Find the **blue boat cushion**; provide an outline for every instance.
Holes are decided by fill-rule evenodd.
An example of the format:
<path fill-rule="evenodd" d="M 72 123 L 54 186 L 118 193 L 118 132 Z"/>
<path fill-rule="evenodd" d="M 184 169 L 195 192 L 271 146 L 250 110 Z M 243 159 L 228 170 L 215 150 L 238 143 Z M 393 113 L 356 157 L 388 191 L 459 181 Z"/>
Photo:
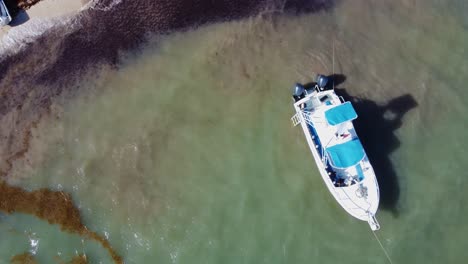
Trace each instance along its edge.
<path fill-rule="evenodd" d="M 327 120 L 327 122 L 331 125 L 337 125 L 347 121 L 353 120 L 357 118 L 357 115 L 351 103 L 347 102 L 330 109 L 325 112 L 325 116 Z"/>
<path fill-rule="evenodd" d="M 353 166 L 357 164 L 364 158 L 365 154 L 364 148 L 358 138 L 352 140 L 344 143 L 332 146 L 326 149 L 328 156 L 332 165 L 337 168 L 347 168 Z"/>

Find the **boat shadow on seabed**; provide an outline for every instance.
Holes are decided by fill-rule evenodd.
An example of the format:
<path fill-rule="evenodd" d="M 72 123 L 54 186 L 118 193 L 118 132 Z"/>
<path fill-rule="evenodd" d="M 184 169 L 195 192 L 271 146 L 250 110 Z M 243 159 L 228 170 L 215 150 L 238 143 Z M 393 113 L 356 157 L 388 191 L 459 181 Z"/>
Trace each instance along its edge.
<path fill-rule="evenodd" d="M 345 88 L 335 88 L 337 95 L 341 96 L 347 101 L 351 101 L 359 117 L 353 123 L 374 169 L 379 184 L 380 192 L 380 205 L 381 209 L 391 211 L 396 218 L 399 215 L 398 204 L 400 193 L 400 188 L 398 180 L 398 176 L 389 157 L 391 153 L 397 149 L 401 144 L 394 132 L 402 126 L 402 120 L 404 115 L 409 111 L 418 105 L 414 97 L 409 94 L 405 94 L 390 100 L 384 105 L 378 104 L 371 100 L 350 95 Z M 346 76 L 339 74 L 335 74 L 328 77 L 338 85 L 346 80 Z"/>

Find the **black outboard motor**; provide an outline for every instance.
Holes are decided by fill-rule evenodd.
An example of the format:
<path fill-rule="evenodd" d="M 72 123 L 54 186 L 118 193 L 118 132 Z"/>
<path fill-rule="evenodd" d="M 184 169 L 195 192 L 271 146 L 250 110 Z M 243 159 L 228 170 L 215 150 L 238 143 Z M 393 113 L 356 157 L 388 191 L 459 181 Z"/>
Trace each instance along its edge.
<path fill-rule="evenodd" d="M 305 89 L 303 85 L 299 83 L 296 83 L 294 88 L 293 89 L 293 97 L 295 101 L 296 102 L 303 98 L 304 98 L 305 94 Z"/>
<path fill-rule="evenodd" d="M 329 82 L 328 77 L 324 76 L 325 75 L 318 74 L 316 78 L 316 82 L 318 87 L 320 91 L 327 90 L 327 85 L 329 85 Z"/>

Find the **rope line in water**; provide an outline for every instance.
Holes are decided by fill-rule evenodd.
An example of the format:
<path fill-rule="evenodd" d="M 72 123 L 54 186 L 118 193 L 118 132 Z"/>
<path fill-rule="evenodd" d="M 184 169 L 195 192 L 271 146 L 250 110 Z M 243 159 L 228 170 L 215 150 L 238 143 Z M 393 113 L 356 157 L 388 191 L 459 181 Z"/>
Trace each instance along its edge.
<path fill-rule="evenodd" d="M 381 248 L 384 253 L 390 264 L 393 264 L 393 262 L 390 257 L 388 253 L 385 249 L 383 245 L 377 235 L 375 231 L 372 230 L 372 234 L 373 233 Z"/>

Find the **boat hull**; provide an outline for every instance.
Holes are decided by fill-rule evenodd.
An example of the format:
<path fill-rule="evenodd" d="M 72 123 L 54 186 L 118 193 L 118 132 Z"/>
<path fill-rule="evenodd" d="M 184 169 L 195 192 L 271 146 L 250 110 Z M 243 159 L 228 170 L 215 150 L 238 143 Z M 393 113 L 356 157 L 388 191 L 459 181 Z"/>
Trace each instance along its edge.
<path fill-rule="evenodd" d="M 326 94 L 335 99 L 332 104 L 326 107 L 331 108 L 344 102 L 344 100 L 340 99 L 333 91 L 319 92 L 317 91 L 294 103 L 294 107 L 296 111 L 296 115 L 300 116 L 300 123 L 317 167 L 322 178 L 325 184 L 334 198 L 348 214 L 360 220 L 368 222 L 373 230 L 378 230 L 379 226 L 375 218 L 379 203 L 380 196 L 379 192 L 379 188 L 374 171 L 366 155 L 359 163 L 363 168 L 363 180 L 350 185 L 337 187 L 335 182 L 331 178 L 330 173 L 333 168 L 326 160 L 324 153 L 325 146 L 321 145 L 319 140 L 324 138 L 319 136 L 319 132 L 325 133 L 328 131 L 316 131 L 322 128 L 318 125 L 321 120 L 309 112 L 305 112 L 302 107 L 307 100 L 313 100 L 322 94 Z"/>

